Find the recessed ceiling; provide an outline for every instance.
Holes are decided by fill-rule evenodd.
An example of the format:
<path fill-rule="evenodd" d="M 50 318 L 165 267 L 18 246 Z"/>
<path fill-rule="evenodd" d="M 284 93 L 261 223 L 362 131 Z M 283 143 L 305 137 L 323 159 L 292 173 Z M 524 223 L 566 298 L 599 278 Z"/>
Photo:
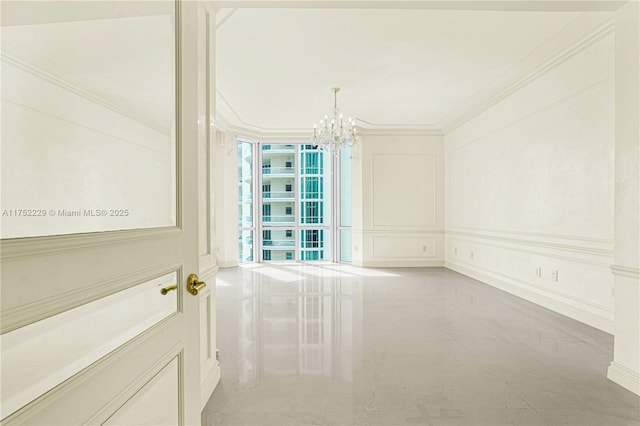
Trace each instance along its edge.
<path fill-rule="evenodd" d="M 330 110 L 333 101 L 331 87 L 342 87 L 337 100 L 344 114 L 353 116 L 364 128 L 442 128 L 447 120 L 472 99 L 507 75 L 528 57 L 551 44 L 553 38 L 584 18 L 585 12 L 500 11 L 478 10 L 473 11 L 348 9 L 228 9 L 218 13 L 218 27 L 216 35 L 217 108 L 227 121 L 237 126 L 265 131 L 308 129 Z M 600 22 L 611 15 L 604 12 L 592 12 L 593 22 Z"/>

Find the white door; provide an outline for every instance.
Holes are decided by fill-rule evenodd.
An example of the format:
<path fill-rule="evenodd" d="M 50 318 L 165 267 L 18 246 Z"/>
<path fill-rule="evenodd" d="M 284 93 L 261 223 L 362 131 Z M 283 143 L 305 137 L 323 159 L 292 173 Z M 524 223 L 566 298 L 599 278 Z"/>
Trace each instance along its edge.
<path fill-rule="evenodd" d="M 198 218 L 198 78 L 199 8 L 196 2 L 66 2 L 2 2 L 2 214 L 1 411 L 2 424 L 149 424 L 199 424 L 201 399 L 199 298 L 186 290 L 187 277 L 199 269 Z"/>
<path fill-rule="evenodd" d="M 220 369 L 216 354 L 216 312 L 215 281 L 218 269 L 214 215 L 214 167 L 215 143 L 217 139 L 215 121 L 215 10 L 210 2 L 199 2 L 198 25 L 198 108 L 199 112 L 198 143 L 198 175 L 199 258 L 199 276 L 209 284 L 203 291 L 199 292 L 200 304 L 200 360 L 201 382 L 201 407 L 204 408 L 220 379 Z"/>

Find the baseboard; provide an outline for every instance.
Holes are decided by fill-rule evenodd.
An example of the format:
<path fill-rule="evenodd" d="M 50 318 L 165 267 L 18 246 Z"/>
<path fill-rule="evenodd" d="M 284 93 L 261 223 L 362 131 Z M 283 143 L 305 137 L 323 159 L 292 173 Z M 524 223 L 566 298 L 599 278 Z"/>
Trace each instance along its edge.
<path fill-rule="evenodd" d="M 220 366 L 218 362 L 216 362 L 214 368 L 211 369 L 205 378 L 201 381 L 201 409 L 203 409 L 207 403 L 213 393 L 219 382 L 221 377 L 221 371 Z"/>
<path fill-rule="evenodd" d="M 412 267 L 443 267 L 445 263 L 441 260 L 416 260 L 412 261 L 394 260 L 378 260 L 374 261 L 368 260 L 369 261 L 357 262 L 353 262 L 354 266 L 377 268 Z"/>
<path fill-rule="evenodd" d="M 449 261 L 445 261 L 443 265 L 447 268 L 465 275 L 543 307 L 613 335 L 614 329 L 613 320 L 603 318 L 588 311 L 575 306 L 527 289 L 522 284 L 515 281 L 510 281 L 502 277 L 499 278 L 489 273 L 479 271 L 473 268 Z"/>
<path fill-rule="evenodd" d="M 238 266 L 238 262 L 237 260 L 233 260 L 225 261 L 218 260 L 218 266 L 221 268 L 225 268 L 236 267 Z"/>
<path fill-rule="evenodd" d="M 614 361 L 610 365 L 608 369 L 607 378 L 634 393 L 640 396 L 640 373 L 626 367 Z"/>

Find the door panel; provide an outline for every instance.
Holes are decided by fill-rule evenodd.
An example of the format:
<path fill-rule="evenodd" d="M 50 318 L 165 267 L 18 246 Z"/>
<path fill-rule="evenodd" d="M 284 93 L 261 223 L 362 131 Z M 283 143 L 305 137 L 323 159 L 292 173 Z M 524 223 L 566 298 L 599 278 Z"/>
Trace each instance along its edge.
<path fill-rule="evenodd" d="M 93 302 L 88 303 L 2 335 L 2 377 L 0 402 L 4 412 L 13 412 L 93 363 L 116 348 L 177 312 L 177 291 L 169 291 L 162 295 L 161 290 L 176 286 L 178 273 L 174 271 L 151 281 L 129 288 Z M 23 370 L 25 365 L 29 366 L 28 371 Z"/>
<path fill-rule="evenodd" d="M 125 425 L 130 426 L 139 425 L 158 426 L 179 424 L 178 367 L 179 359 L 175 358 L 157 374 L 104 424 L 118 426 Z"/>
<path fill-rule="evenodd" d="M 200 424 L 200 364 L 199 297 L 192 296 L 184 287 L 187 275 L 198 271 L 198 119 L 201 113 L 197 104 L 198 90 L 198 18 L 202 13 L 195 2 L 179 2 L 174 25 L 176 91 L 175 122 L 170 132 L 175 149 L 165 156 L 167 166 L 154 171 L 163 174 L 143 184 L 132 175 L 123 188 L 119 176 L 117 189 L 110 187 L 113 176 L 109 170 L 97 168 L 91 176 L 69 171 L 82 189 L 88 181 L 91 189 L 82 193 L 87 203 L 98 206 L 102 195 L 108 194 L 133 205 L 154 206 L 161 199 L 167 209 L 155 212 L 166 222 L 157 222 L 149 212 L 129 224 L 106 227 L 99 221 L 86 222 L 92 216 L 68 217 L 85 225 L 79 228 L 55 227 L 49 234 L 78 233 L 71 235 L 3 239 L 2 247 L 2 333 L 19 332 L 27 325 L 40 326 L 37 322 L 72 309 L 88 309 L 87 304 L 100 300 L 116 311 L 113 325 L 127 318 L 126 300 L 120 308 L 106 296 L 117 297 L 146 282 L 175 271 L 178 289 L 164 296 L 158 290 L 147 295 L 150 307 L 170 297 L 176 301 L 174 312 L 154 322 L 151 311 L 137 320 L 151 325 L 144 330 L 138 330 L 110 347 L 106 355 L 99 354 L 78 372 L 52 389 L 40 395 L 14 413 L 3 411 L 0 416 L 4 424 L 90 424 L 126 418 L 133 425 L 151 421 L 136 409 L 150 399 L 147 393 L 161 388 L 168 399 L 178 395 L 177 401 L 167 413 L 167 418 L 155 421 L 166 424 Z M 47 2 L 3 2 L 3 25 L 49 25 L 67 21 L 70 27 L 91 22 L 95 31 L 66 39 L 81 46 L 101 36 L 100 26 L 131 11 L 135 23 L 157 15 L 147 2 L 82 2 Z M 88 80 L 102 82 L 103 98 L 116 95 L 126 98 L 128 86 L 120 80 L 110 86 L 108 77 L 122 75 L 150 80 L 162 79 L 149 64 L 160 65 L 144 54 L 148 51 L 124 49 L 112 52 L 108 63 L 100 62 L 96 52 L 78 59 L 94 61 L 89 64 L 74 64 Z M 42 160 L 38 155 L 54 160 L 67 154 L 74 155 L 73 148 L 87 133 L 68 132 L 63 140 L 72 145 L 48 144 L 44 136 L 38 150 L 29 150 L 23 159 L 27 167 Z M 143 136 L 132 127 L 122 126 L 111 130 L 137 146 L 146 146 Z M 65 110 L 73 120 L 88 127 L 85 114 L 94 122 L 100 121 L 90 108 Z M 2 189 L 21 187 L 20 174 L 10 174 L 2 167 Z M 94 330 L 98 346 L 108 346 L 107 332 L 103 336 L 96 321 L 88 321 L 84 326 Z M 44 232 L 20 234 L 20 226 L 3 222 L 3 236 L 38 235 Z M 123 145 L 113 143 L 104 159 L 129 155 Z M 2 137 L 2 147 L 20 143 L 21 130 Z M 26 360 L 13 366 L 20 374 L 28 372 L 33 365 Z M 111 112 L 131 121 L 133 112 L 111 107 Z M 49 181 L 38 175 L 33 190 L 42 191 Z M 154 130 L 154 124 L 147 117 L 137 119 L 136 124 Z M 105 102 L 95 94 L 82 98 L 103 107 Z M 142 99 L 154 104 L 157 94 L 163 99 L 169 96 L 160 91 Z M 129 99 L 129 107 L 139 113 L 146 106 Z M 146 72 L 142 76 L 135 72 L 136 61 L 144 62 Z M 102 156 L 104 151 L 86 150 L 83 145 L 82 154 Z M 154 164 L 155 153 L 150 152 L 140 160 Z M 62 91 L 84 90 L 61 84 L 57 86 Z M 2 87 L 15 83 L 2 74 Z M 68 347 L 81 343 L 76 339 L 69 339 Z M 130 227 L 143 229 L 99 232 Z M 63 63 L 66 56 L 62 54 L 52 56 Z M 45 325 L 42 337 L 54 331 Z M 174 374 L 163 370 L 169 365 L 176 369 Z M 63 362 L 73 361 L 71 356 L 61 355 Z M 122 167 L 129 167 L 129 159 L 121 161 Z M 47 81 L 48 76 L 41 73 L 37 77 Z M 42 107 L 38 114 L 52 113 Z M 174 2 L 159 2 L 174 8 Z M 3 375 L 6 364 L 2 356 Z"/>

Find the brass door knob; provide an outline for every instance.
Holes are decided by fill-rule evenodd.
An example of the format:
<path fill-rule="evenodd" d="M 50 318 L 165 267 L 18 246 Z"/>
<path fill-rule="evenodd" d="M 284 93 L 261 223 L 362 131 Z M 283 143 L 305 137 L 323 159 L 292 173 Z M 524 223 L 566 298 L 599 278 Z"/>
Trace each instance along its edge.
<path fill-rule="evenodd" d="M 197 296 L 199 291 L 203 289 L 206 285 L 206 283 L 202 281 L 199 281 L 197 274 L 190 274 L 187 278 L 187 289 L 192 295 Z"/>
<path fill-rule="evenodd" d="M 162 288 L 160 291 L 162 295 L 166 295 L 169 292 L 177 289 L 177 284 L 176 286 L 175 284 L 170 286 Z"/>

